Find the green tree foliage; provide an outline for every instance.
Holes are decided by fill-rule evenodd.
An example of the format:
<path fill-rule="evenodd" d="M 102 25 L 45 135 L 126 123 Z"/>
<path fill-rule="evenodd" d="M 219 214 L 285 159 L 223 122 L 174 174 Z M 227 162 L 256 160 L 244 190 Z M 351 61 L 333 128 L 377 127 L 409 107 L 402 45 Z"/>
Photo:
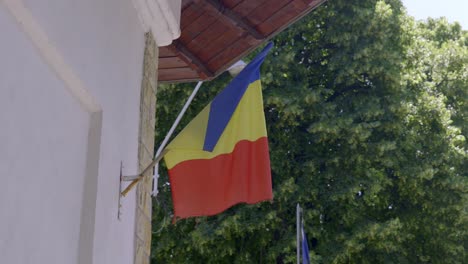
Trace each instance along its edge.
<path fill-rule="evenodd" d="M 239 204 L 216 216 L 182 220 L 173 225 L 170 188 L 164 166 L 159 184 L 160 193 L 154 203 L 152 262 L 157 263 L 295 263 L 295 204 L 300 203 L 305 209 L 304 216 L 312 263 L 468 263 L 465 248 L 468 242 L 467 148 L 468 34 L 457 24 L 450 24 L 442 19 L 417 22 L 407 16 L 399 0 L 332 0 L 274 39 L 275 47 L 261 69 L 273 175 L 274 201 L 253 205 Z M 194 84 L 161 86 L 158 94 L 157 123 L 157 143 L 161 141 Z M 205 84 L 182 122 L 181 128 L 212 99 L 231 79 L 225 74 L 213 81 Z"/>

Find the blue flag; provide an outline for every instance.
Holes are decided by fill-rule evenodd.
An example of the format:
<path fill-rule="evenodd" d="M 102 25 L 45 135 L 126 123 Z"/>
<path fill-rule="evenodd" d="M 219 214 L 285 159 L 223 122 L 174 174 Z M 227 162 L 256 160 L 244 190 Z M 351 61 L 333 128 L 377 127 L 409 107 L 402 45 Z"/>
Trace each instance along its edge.
<path fill-rule="evenodd" d="M 304 230 L 303 225 L 301 225 L 302 241 L 301 240 L 302 248 L 302 263 L 305 264 L 310 264 L 309 249 L 306 235 Z"/>

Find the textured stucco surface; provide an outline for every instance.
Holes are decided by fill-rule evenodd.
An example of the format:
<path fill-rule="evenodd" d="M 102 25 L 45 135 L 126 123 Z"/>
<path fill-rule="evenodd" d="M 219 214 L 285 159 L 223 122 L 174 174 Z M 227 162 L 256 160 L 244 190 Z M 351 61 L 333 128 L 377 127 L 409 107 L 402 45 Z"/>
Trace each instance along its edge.
<path fill-rule="evenodd" d="M 144 57 L 143 77 L 141 89 L 140 120 L 140 126 L 138 158 L 140 171 L 144 170 L 152 161 L 154 153 L 154 139 L 155 117 L 156 96 L 157 82 L 158 49 L 154 40 L 152 34 L 146 34 L 146 43 Z M 145 264 L 149 263 L 150 250 L 151 246 L 151 218 L 152 202 L 151 198 L 152 186 L 152 170 L 150 170 L 139 183 L 137 189 L 136 229 L 135 232 L 135 264 Z"/>

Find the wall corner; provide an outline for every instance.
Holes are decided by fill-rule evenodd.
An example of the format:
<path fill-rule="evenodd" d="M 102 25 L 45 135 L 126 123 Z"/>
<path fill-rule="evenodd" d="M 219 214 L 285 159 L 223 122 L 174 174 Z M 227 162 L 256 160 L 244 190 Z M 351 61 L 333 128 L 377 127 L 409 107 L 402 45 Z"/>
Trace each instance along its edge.
<path fill-rule="evenodd" d="M 138 163 L 139 171 L 141 171 L 149 165 L 153 159 L 154 153 L 155 110 L 156 106 L 157 75 L 158 59 L 158 48 L 152 33 L 149 32 L 144 35 L 146 40 L 143 64 L 143 75 L 141 87 L 140 114 L 139 136 L 138 145 Z M 152 170 L 150 170 L 139 183 L 136 192 L 137 204 L 136 208 L 135 231 L 135 264 L 146 264 L 150 263 L 151 238 L 152 232 L 151 228 L 152 210 Z"/>

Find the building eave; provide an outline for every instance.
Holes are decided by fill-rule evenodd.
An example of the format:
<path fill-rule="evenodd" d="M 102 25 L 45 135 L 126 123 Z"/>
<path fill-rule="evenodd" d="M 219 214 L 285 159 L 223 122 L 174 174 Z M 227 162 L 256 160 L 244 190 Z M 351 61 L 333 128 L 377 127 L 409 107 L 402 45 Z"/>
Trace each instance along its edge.
<path fill-rule="evenodd" d="M 140 21 L 145 32 L 151 31 L 159 47 L 170 45 L 173 41 L 175 39 L 179 38 L 181 33 L 180 28 L 181 0 L 132 0 L 134 6 L 138 14 Z"/>

